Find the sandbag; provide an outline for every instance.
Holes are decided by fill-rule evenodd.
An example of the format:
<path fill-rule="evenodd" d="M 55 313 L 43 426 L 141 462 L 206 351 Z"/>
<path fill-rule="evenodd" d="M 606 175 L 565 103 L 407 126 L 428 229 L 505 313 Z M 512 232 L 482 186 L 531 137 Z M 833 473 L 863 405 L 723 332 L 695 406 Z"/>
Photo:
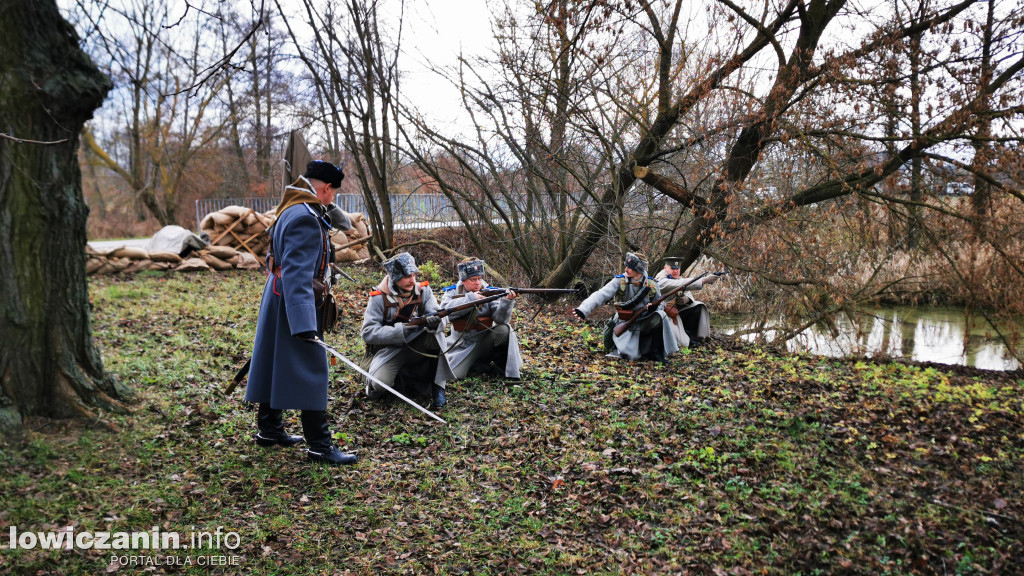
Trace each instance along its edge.
<path fill-rule="evenodd" d="M 109 253 L 108 257 L 113 258 L 126 258 L 132 260 L 139 260 L 150 259 L 147 251 L 141 248 L 124 246 L 116 249 Z"/>
<path fill-rule="evenodd" d="M 209 271 L 210 269 L 209 265 L 200 258 L 196 257 L 190 257 L 182 260 L 180 264 L 174 270 L 180 272 L 201 271 Z"/>
<path fill-rule="evenodd" d="M 231 258 L 237 255 L 238 251 L 232 247 L 226 246 L 216 246 L 209 246 L 206 251 L 219 259 L 224 260 Z"/>
<path fill-rule="evenodd" d="M 222 214 L 228 215 L 232 217 L 232 221 L 236 220 L 240 218 L 245 218 L 251 209 L 245 207 L 233 205 L 232 206 L 228 206 L 218 211 Z"/>
<path fill-rule="evenodd" d="M 253 255 L 246 252 L 240 252 L 238 255 L 238 260 L 234 267 L 241 269 L 259 269 L 261 266 L 258 260 Z"/>
<path fill-rule="evenodd" d="M 238 217 L 233 215 L 228 214 L 222 211 L 214 212 L 209 215 L 216 227 L 226 228 L 238 220 Z"/>
<path fill-rule="evenodd" d="M 228 270 L 234 267 L 213 255 L 208 253 L 199 254 L 199 258 L 211 268 L 218 271 Z"/>
<path fill-rule="evenodd" d="M 123 270 L 123 273 L 129 274 L 141 271 L 149 270 L 153 260 L 145 259 L 142 260 L 133 260 L 131 264 Z"/>
<path fill-rule="evenodd" d="M 86 261 L 85 271 L 87 275 L 93 275 L 105 265 L 105 259 L 99 258 L 91 258 Z"/>
<path fill-rule="evenodd" d="M 270 224 L 264 221 L 263 219 L 257 218 L 256 222 L 246 227 L 246 233 L 249 235 L 257 234 L 266 231 Z"/>
<path fill-rule="evenodd" d="M 351 248 L 345 248 L 335 252 L 335 262 L 349 262 L 354 261 L 359 259 L 357 252 Z"/>
<path fill-rule="evenodd" d="M 159 262 L 172 263 L 176 264 L 181 262 L 182 258 L 178 253 L 166 251 L 155 251 L 149 253 L 149 259 L 155 262 Z"/>

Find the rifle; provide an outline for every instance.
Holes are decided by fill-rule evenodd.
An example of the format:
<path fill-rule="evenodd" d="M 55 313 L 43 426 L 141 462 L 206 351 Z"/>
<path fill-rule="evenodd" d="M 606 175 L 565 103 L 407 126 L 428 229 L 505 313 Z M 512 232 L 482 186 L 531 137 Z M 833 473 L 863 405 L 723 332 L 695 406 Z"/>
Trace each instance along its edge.
<path fill-rule="evenodd" d="M 416 326 L 423 325 L 428 317 L 437 316 L 443 318 L 454 312 L 476 307 L 489 302 L 505 297 L 508 293 L 508 289 L 501 289 L 501 292 L 487 297 L 475 300 L 458 305 L 440 309 L 425 315 L 414 318 L 405 323 L 408 326 Z"/>
<path fill-rule="evenodd" d="M 706 272 L 693 279 L 683 285 L 672 289 L 661 296 L 651 301 L 648 306 L 650 308 L 655 308 L 668 298 L 685 289 L 697 281 L 711 274 L 710 272 Z M 628 320 L 618 324 L 614 327 L 613 332 L 615 336 L 621 336 L 642 314 L 636 313 Z M 726 274 L 726 272 L 715 272 L 714 275 L 719 276 Z"/>
<path fill-rule="evenodd" d="M 576 294 L 585 297 L 585 287 L 581 286 L 580 288 L 574 289 L 540 288 L 519 287 L 499 288 L 492 287 L 484 289 L 479 292 L 482 296 L 488 296 L 505 293 L 509 291 L 515 292 L 519 294 L 558 295 L 569 294 Z"/>

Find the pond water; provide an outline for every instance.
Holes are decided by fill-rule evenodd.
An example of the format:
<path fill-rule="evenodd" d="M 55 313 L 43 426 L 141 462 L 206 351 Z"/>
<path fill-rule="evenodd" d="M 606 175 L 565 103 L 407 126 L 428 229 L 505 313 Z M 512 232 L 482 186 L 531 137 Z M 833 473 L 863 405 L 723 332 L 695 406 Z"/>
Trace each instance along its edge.
<path fill-rule="evenodd" d="M 963 365 L 992 370 L 1015 370 L 1022 366 L 982 315 L 973 315 L 968 319 L 962 309 L 896 306 L 863 310 L 856 323 L 844 315 L 837 317 L 835 334 L 822 327 L 811 327 L 787 342 L 788 350 L 832 356 L 862 355 L 904 358 L 916 361 Z M 755 328 L 752 317 L 712 314 L 712 325 L 719 333 L 731 334 Z M 1018 321 L 998 325 L 1004 335 L 1020 334 L 1024 327 L 1024 322 Z M 757 335 L 748 334 L 740 337 L 753 341 Z M 767 336 L 770 340 L 774 333 L 768 332 Z"/>

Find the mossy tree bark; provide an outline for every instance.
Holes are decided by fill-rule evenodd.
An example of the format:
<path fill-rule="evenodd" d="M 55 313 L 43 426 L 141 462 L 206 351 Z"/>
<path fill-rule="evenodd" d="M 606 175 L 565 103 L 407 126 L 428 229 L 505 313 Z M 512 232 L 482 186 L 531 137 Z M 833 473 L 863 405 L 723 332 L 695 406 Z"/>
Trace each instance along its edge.
<path fill-rule="evenodd" d="M 103 369 L 102 361 L 92 339 L 84 253 L 88 209 L 83 198 L 77 154 L 80 131 L 113 85 L 80 49 L 75 31 L 61 16 L 53 0 L 0 0 L 0 307 L 0 428 L 19 427 L 27 416 L 65 417 L 97 415 L 99 411 L 124 410 L 123 400 L 129 391 Z"/>

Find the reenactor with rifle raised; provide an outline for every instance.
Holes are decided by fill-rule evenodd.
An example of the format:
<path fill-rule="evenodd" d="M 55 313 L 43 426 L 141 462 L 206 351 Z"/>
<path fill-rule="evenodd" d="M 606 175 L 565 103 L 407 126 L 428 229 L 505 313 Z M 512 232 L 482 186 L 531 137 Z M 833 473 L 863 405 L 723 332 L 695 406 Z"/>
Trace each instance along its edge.
<path fill-rule="evenodd" d="M 450 314 L 452 332 L 448 339 L 447 357 L 455 379 L 465 378 L 469 373 L 479 373 L 518 379 L 521 375 L 520 371 L 523 363 L 515 330 L 510 324 L 515 299 L 519 295 L 512 289 L 501 289 L 489 287 L 485 279 L 485 261 L 475 258 L 468 258 L 457 264 L 459 282 L 444 289 L 441 305 L 442 309 L 483 299 L 490 295 L 504 295 L 499 299 Z"/>
<path fill-rule="evenodd" d="M 613 278 L 604 287 L 590 295 L 573 311 L 579 319 L 585 320 L 590 313 L 599 306 L 614 299 L 616 314 L 609 319 L 604 331 L 604 347 L 609 356 L 632 360 L 642 358 L 658 361 L 662 361 L 678 350 L 676 339 L 669 325 L 661 303 L 654 303 L 661 296 L 656 281 L 646 276 L 648 262 L 644 254 L 627 252 L 624 273 Z"/>
<path fill-rule="evenodd" d="M 664 269 L 655 276 L 659 289 L 664 293 L 677 288 L 684 287 L 675 293 L 675 297 L 666 302 L 665 311 L 679 347 L 686 347 L 693 343 L 700 343 L 710 335 L 710 314 L 706 304 L 694 299 L 691 291 L 696 291 L 716 282 L 721 274 L 705 275 L 695 278 L 680 277 L 681 271 L 681 258 L 666 256 Z"/>
<path fill-rule="evenodd" d="M 445 383 L 453 378 L 444 350 L 443 317 L 438 315 L 438 302 L 427 281 L 417 282 L 418 268 L 412 255 L 402 252 L 383 263 L 386 275 L 369 297 L 361 329 L 369 364 L 367 371 L 375 377 L 407 395 L 429 396 L 435 409 L 446 405 Z M 389 392 L 365 378 L 367 396 L 372 399 L 381 398 Z"/>

